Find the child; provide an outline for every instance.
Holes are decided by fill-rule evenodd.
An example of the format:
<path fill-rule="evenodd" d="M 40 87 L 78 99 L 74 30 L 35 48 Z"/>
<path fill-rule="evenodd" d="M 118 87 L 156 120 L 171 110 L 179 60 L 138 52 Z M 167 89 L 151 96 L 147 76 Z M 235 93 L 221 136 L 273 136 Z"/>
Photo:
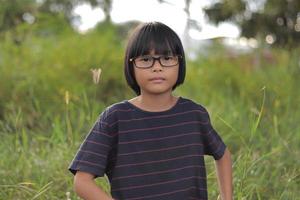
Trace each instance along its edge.
<path fill-rule="evenodd" d="M 140 24 L 134 31 L 129 40 L 126 51 L 125 62 L 125 75 L 128 84 L 138 96 L 132 99 L 113 104 L 103 111 L 90 131 L 71 164 L 69 170 L 75 175 L 74 182 L 76 193 L 84 199 L 91 200 L 143 200 L 170 200 L 207 199 L 206 173 L 204 159 L 205 154 L 212 155 L 216 161 L 216 165 L 220 191 L 223 200 L 232 200 L 232 175 L 230 154 L 222 140 L 211 125 L 209 115 L 204 107 L 187 98 L 173 96 L 172 92 L 176 87 L 184 82 L 185 74 L 185 55 L 180 39 L 174 31 L 164 24 L 157 22 Z M 111 186 L 111 197 L 95 184 L 94 178 L 104 176 L 106 173 Z"/>

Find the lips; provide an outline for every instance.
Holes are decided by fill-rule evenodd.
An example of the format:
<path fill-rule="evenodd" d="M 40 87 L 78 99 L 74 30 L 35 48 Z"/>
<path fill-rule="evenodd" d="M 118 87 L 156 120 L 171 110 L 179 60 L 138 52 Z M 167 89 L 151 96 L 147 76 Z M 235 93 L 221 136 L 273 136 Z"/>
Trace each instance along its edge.
<path fill-rule="evenodd" d="M 165 80 L 165 78 L 161 77 L 152 77 L 154 78 L 149 79 L 150 81 L 161 80 Z"/>

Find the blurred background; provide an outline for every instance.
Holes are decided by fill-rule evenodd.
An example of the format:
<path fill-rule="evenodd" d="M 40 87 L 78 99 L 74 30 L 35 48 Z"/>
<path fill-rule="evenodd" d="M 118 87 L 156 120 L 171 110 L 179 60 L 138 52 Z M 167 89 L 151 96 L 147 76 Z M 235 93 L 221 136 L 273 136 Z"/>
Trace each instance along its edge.
<path fill-rule="evenodd" d="M 78 199 L 72 189 L 73 177 L 67 169 L 80 144 L 102 110 L 112 104 L 136 96 L 126 84 L 123 74 L 123 61 L 127 39 L 130 32 L 139 22 L 150 21 L 161 21 L 175 30 L 183 42 L 187 58 L 187 72 L 185 83 L 174 91 L 174 94 L 192 99 L 208 108 L 214 125 L 233 154 L 235 199 L 299 199 L 300 173 L 300 111 L 299 107 L 300 97 L 300 1 L 294 0 L 138 0 L 0 0 L 0 189 L 0 199 Z M 213 158 L 207 157 L 209 199 L 218 199 L 218 193 Z M 106 177 L 96 180 L 108 193 L 110 188 Z"/>

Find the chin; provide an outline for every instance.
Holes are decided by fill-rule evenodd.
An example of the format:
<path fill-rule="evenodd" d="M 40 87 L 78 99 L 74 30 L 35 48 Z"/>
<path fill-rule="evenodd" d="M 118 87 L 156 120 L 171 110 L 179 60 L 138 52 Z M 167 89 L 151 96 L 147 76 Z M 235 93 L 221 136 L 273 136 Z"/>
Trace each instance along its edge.
<path fill-rule="evenodd" d="M 149 93 L 156 94 L 158 95 L 159 94 L 169 93 L 168 92 L 172 91 L 169 87 L 168 89 L 166 88 L 152 88 L 146 91 Z"/>

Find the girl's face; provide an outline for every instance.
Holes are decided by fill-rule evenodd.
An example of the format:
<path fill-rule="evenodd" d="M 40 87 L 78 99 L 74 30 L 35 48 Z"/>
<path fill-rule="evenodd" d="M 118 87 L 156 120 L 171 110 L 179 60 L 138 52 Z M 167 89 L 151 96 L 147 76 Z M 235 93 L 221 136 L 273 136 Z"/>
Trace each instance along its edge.
<path fill-rule="evenodd" d="M 141 94 L 145 94 L 145 93 L 158 95 L 159 94 L 171 93 L 172 92 L 172 88 L 175 84 L 178 78 L 179 64 L 179 62 L 177 65 L 170 67 L 162 67 L 158 60 L 155 60 L 153 66 L 150 68 L 143 69 L 135 67 L 134 68 L 135 77 L 138 84 L 141 90 Z M 152 50 L 149 55 L 152 56 L 157 57 L 160 55 L 156 55 Z"/>

